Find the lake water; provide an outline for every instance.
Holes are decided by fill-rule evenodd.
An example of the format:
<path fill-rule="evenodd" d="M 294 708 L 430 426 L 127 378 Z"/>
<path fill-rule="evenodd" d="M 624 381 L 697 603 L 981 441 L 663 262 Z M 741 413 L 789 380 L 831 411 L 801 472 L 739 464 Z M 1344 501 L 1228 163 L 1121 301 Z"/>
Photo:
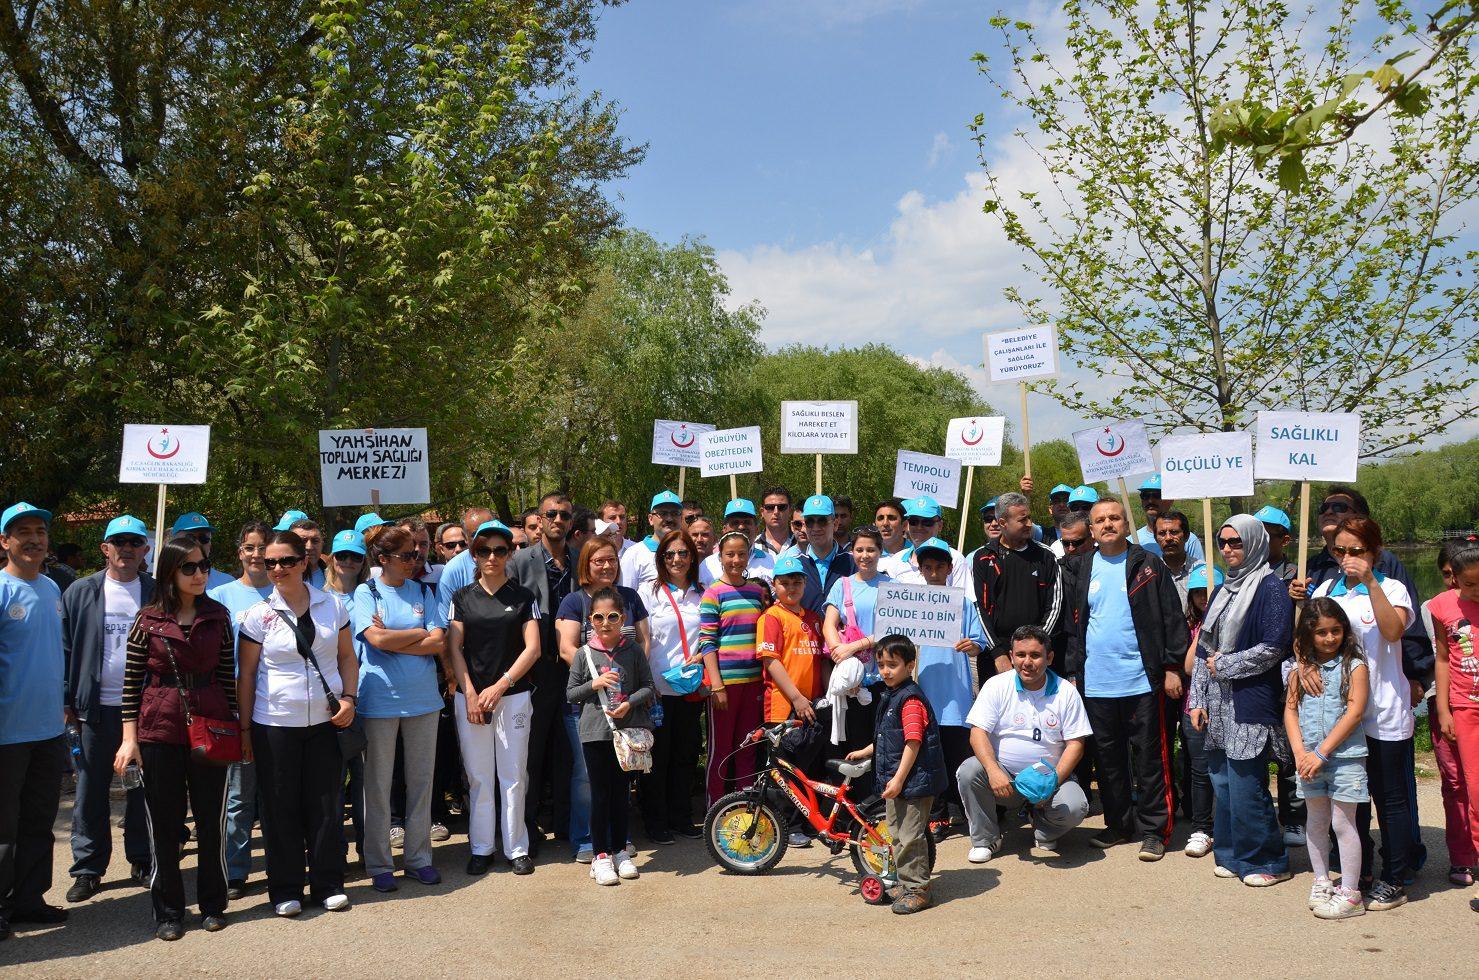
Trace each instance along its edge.
<path fill-rule="evenodd" d="M 1426 601 L 1443 591 L 1442 579 L 1436 565 L 1438 544 L 1428 545 L 1406 545 L 1396 546 L 1391 549 L 1401 560 L 1413 578 L 1422 601 Z"/>

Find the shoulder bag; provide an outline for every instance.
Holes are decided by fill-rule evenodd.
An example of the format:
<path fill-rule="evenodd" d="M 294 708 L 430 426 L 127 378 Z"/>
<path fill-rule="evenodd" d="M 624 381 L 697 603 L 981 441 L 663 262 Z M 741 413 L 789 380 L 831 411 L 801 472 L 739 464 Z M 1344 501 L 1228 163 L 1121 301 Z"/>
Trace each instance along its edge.
<path fill-rule="evenodd" d="M 701 660 L 695 661 L 692 656 L 687 638 L 682 614 L 669 584 L 663 583 L 662 587 L 675 613 L 684 659 L 681 665 L 667 669 L 662 674 L 663 679 L 680 695 L 694 695 L 696 699 L 706 697 L 707 693 L 704 682 L 704 668 Z"/>
<path fill-rule="evenodd" d="M 622 770 L 628 772 L 650 772 L 652 765 L 653 732 L 645 727 L 617 728 L 615 721 L 607 712 L 611 707 L 605 688 L 597 690 L 604 717 L 612 735 L 613 747 Z M 593 682 L 599 675 L 589 645 L 585 644 L 583 649 Z"/>
<path fill-rule="evenodd" d="M 367 738 L 363 731 L 363 725 L 356 705 L 356 712 L 349 725 L 342 727 L 334 726 L 342 758 L 347 763 L 363 753 L 367 745 Z M 298 622 L 285 622 L 294 635 L 299 653 L 313 668 L 319 679 L 324 692 L 331 717 L 337 714 L 341 706 L 340 700 L 330 689 L 311 649 L 311 644 L 304 635 Z"/>
<path fill-rule="evenodd" d="M 162 641 L 174 675 L 185 718 L 191 757 L 195 761 L 218 766 L 225 766 L 243 761 L 240 722 L 236 719 L 222 719 L 205 717 L 191 712 L 188 694 L 181 678 L 181 674 L 170 647 L 170 642 L 167 638 Z"/>

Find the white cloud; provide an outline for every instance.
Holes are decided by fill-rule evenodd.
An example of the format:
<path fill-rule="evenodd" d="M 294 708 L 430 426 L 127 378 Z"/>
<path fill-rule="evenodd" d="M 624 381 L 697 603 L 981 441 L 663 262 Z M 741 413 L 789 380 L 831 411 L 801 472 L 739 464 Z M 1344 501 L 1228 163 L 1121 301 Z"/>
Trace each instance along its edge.
<path fill-rule="evenodd" d="M 953 149 L 953 145 L 948 135 L 943 132 L 936 132 L 928 156 L 927 165 L 930 169 L 934 169 Z"/>

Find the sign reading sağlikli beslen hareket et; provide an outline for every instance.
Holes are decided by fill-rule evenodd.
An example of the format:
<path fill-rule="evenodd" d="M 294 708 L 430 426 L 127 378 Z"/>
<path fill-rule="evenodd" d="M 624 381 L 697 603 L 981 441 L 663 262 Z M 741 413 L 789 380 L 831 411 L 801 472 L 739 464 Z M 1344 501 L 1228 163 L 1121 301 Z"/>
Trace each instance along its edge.
<path fill-rule="evenodd" d="M 784 454 L 854 454 L 858 452 L 857 401 L 783 401 L 781 412 L 780 451 Z"/>

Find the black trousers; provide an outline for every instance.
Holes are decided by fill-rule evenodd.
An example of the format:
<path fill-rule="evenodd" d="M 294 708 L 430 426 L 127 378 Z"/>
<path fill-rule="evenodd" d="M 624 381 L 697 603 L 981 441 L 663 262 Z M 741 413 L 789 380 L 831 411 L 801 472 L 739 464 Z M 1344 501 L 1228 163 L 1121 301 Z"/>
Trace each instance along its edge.
<path fill-rule="evenodd" d="M 694 783 L 701 746 L 701 724 L 704 712 L 704 701 L 687 701 L 683 696 L 662 696 L 663 723 L 654 730 L 651 771 L 641 775 L 639 789 L 644 822 L 649 832 L 687 829 L 694 826 L 692 810 Z"/>
<path fill-rule="evenodd" d="M 269 899 L 274 905 L 291 900 L 302 901 L 305 882 L 304 854 L 308 863 L 307 881 L 310 901 L 318 903 L 343 891 L 344 853 L 342 838 L 342 800 L 343 762 L 333 724 L 326 722 L 304 728 L 256 724 L 250 729 L 257 770 L 260 811 L 265 847 Z"/>
<path fill-rule="evenodd" d="M 951 806 L 964 811 L 955 777 L 960 765 L 973 755 L 969 740 L 970 727 L 966 726 L 940 725 L 941 746 L 948 776 L 946 791 L 934 799 L 931 816 L 932 821 L 946 820 Z"/>
<path fill-rule="evenodd" d="M 525 821 L 530 833 L 530 855 L 537 855 L 544 838 L 539 826 L 540 809 L 549 791 L 557 836 L 569 836 L 569 786 L 573 761 L 567 747 L 561 756 L 556 743 L 568 746 L 562 715 L 566 704 L 564 683 L 559 681 L 560 670 L 553 662 L 543 658 L 530 671 L 535 688 L 531 698 L 530 740 L 527 761 L 528 790 L 526 796 Z"/>
<path fill-rule="evenodd" d="M 68 764 L 69 751 L 63 735 L 52 739 L 0 745 L 0 918 L 8 919 L 13 912 L 32 910 L 44 904 L 44 894 L 52 884 L 54 835 L 53 827 L 59 808 L 62 776 Z"/>
<path fill-rule="evenodd" d="M 71 843 L 73 861 L 70 876 L 92 875 L 102 879 L 106 874 L 113 848 L 110 790 L 114 774 L 113 763 L 122 738 L 122 707 L 99 705 L 96 722 L 80 722 L 80 756 L 73 812 Z M 126 792 L 123 839 L 125 855 L 130 864 L 147 866 L 151 858 L 143 790 L 139 788 Z"/>
<path fill-rule="evenodd" d="M 869 686 L 874 698 L 870 704 L 862 705 L 853 699 L 848 701 L 844 725 L 844 744 L 839 755 L 845 756 L 849 752 L 863 749 L 874 743 L 876 711 L 881 694 L 888 690 L 881 680 Z M 854 779 L 849 789 L 849 797 L 856 802 L 866 799 L 877 791 L 876 781 L 871 768 L 863 777 Z"/>
<path fill-rule="evenodd" d="M 1284 829 L 1296 827 L 1302 828 L 1306 825 L 1307 814 L 1305 802 L 1297 796 L 1295 766 L 1291 763 L 1279 762 L 1277 766 L 1277 805 L 1279 822 Z"/>
<path fill-rule="evenodd" d="M 1132 839 L 1156 838 L 1167 844 L 1171 831 L 1169 758 L 1166 751 L 1161 692 L 1155 691 L 1145 694 L 1121 697 L 1084 697 L 1086 711 L 1093 730 L 1097 753 L 1096 766 L 1106 827 Z"/>
<path fill-rule="evenodd" d="M 1179 739 L 1185 699 L 1185 690 L 1182 697 L 1173 699 L 1162 695 L 1158 698 L 1161 715 L 1169 786 L 1171 791 L 1170 813 L 1174 814 L 1180 811 L 1185 818 L 1190 819 L 1190 769 L 1187 757 L 1187 750 L 1184 739 Z M 1180 740 L 1181 769 L 1177 768 L 1177 744 Z"/>
<path fill-rule="evenodd" d="M 591 791 L 590 821 L 593 851 L 598 855 L 603 854 L 612 855 L 624 848 L 629 836 L 628 831 L 629 790 L 632 774 L 620 769 L 612 742 L 605 740 L 597 742 L 586 742 L 582 744 Z"/>
<path fill-rule="evenodd" d="M 197 847 L 197 902 L 202 916 L 223 914 L 227 905 L 225 856 L 223 839 L 227 768 L 193 761 L 186 745 L 145 742 L 140 744 L 145 796 L 152 846 L 151 896 L 156 922 L 183 921 L 187 904 L 179 858 L 187 803 L 194 818 Z"/>

